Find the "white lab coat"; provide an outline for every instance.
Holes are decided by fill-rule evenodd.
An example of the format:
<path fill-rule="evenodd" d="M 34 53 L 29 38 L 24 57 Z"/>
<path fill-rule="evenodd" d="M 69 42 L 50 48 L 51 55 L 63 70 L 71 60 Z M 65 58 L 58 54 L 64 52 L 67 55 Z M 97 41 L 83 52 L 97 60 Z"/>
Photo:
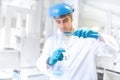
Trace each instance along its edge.
<path fill-rule="evenodd" d="M 45 44 L 42 55 L 40 57 L 37 62 L 37 66 L 40 70 L 40 71 L 49 76 L 50 76 L 50 80 L 97 80 L 96 70 L 95 59 L 97 55 L 107 55 L 114 51 L 115 49 L 118 50 L 118 46 L 117 45 L 112 43 L 112 44 L 107 40 L 104 41 L 108 41 L 107 44 L 100 41 L 92 38 L 88 38 L 84 39 L 85 38 L 79 38 L 75 36 L 72 36 L 69 38 L 66 37 L 61 34 L 58 35 L 54 36 L 49 38 Z M 56 65 L 55 63 L 55 66 L 48 69 L 46 64 L 46 60 L 50 57 L 55 50 L 59 48 L 63 48 L 67 51 L 64 53 L 63 52 L 64 56 L 65 56 L 63 61 L 58 61 Z M 62 65 L 61 66 L 63 70 L 64 74 L 60 76 L 57 76 L 53 74 L 54 70 L 58 65 Z"/>

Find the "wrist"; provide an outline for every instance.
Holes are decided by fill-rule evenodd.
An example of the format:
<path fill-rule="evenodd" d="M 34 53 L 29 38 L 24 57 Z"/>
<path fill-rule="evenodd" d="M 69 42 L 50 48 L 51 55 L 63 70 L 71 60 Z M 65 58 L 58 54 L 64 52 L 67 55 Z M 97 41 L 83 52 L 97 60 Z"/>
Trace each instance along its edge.
<path fill-rule="evenodd" d="M 49 57 L 46 62 L 46 64 L 48 64 L 50 66 L 54 66 L 57 61 L 58 60 L 53 59 Z"/>
<path fill-rule="evenodd" d="M 99 38 L 98 36 L 99 41 L 105 42 L 105 41 L 101 35 L 99 33 Z"/>

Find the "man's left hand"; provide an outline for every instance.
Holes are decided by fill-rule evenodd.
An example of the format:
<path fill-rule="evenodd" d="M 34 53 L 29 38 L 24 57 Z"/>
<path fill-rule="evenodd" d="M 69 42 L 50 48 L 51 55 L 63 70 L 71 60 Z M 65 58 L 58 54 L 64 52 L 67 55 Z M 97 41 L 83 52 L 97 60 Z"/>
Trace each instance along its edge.
<path fill-rule="evenodd" d="M 74 31 L 72 35 L 77 36 L 80 38 L 80 37 L 87 38 L 93 38 L 98 39 L 99 37 L 99 33 L 88 28 L 81 28 L 77 29 L 75 32 Z"/>

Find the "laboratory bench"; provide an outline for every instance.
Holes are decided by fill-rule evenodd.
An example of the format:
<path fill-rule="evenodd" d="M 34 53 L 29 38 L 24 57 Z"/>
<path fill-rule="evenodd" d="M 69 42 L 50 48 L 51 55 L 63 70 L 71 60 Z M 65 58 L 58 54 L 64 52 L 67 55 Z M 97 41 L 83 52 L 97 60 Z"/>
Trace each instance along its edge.
<path fill-rule="evenodd" d="M 20 69 L 4 69 L 0 70 L 0 80 L 49 80 L 49 77 L 43 74 L 36 68 L 24 68 Z"/>
<path fill-rule="evenodd" d="M 25 68 L 21 69 L 4 69 L 0 70 L 0 80 L 49 80 L 49 77 L 43 74 L 36 68 Z M 97 70 L 98 80 L 120 80 L 120 71 L 118 71 L 116 70 L 103 67 L 98 67 L 97 65 L 96 70 Z"/>

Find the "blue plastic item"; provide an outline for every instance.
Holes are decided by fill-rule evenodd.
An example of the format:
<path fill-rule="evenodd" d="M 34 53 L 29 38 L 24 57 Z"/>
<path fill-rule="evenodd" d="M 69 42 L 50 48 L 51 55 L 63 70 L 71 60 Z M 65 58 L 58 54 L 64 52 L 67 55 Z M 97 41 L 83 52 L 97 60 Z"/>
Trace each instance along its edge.
<path fill-rule="evenodd" d="M 64 56 L 63 56 L 62 52 L 65 52 L 65 50 L 61 48 L 60 48 L 56 50 L 55 51 L 51 57 L 50 57 L 49 61 L 49 65 L 54 66 L 55 65 L 57 61 L 62 61 Z"/>
<path fill-rule="evenodd" d="M 88 28 L 80 28 L 78 29 L 71 34 L 71 35 L 76 36 L 78 36 L 80 39 L 80 37 L 87 38 L 93 38 L 98 39 L 99 37 L 99 33 Z"/>
<path fill-rule="evenodd" d="M 49 16 L 52 17 L 56 18 L 69 13 L 72 13 L 74 10 L 72 7 L 65 3 L 58 3 L 60 4 L 56 4 L 49 8 Z"/>

